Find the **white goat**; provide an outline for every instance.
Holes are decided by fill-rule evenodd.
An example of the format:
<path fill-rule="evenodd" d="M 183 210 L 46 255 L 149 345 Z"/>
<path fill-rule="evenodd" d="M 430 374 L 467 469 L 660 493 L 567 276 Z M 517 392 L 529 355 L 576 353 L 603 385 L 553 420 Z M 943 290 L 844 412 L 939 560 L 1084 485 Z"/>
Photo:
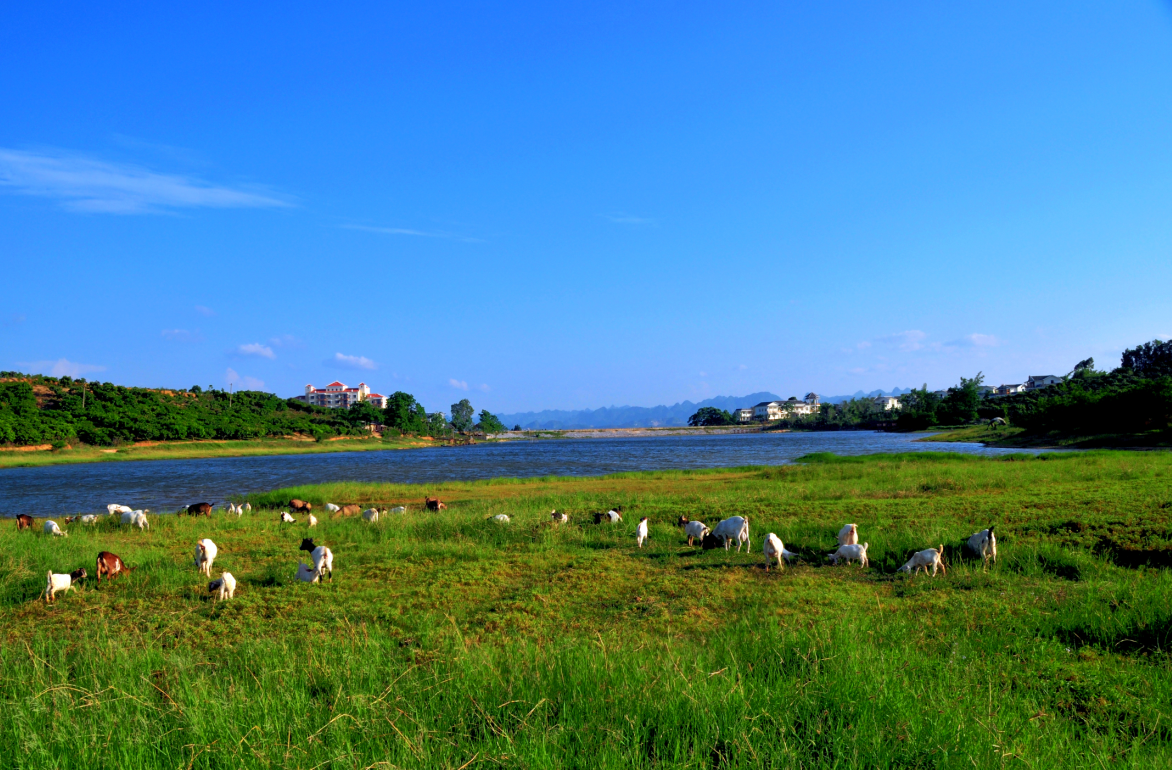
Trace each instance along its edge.
<path fill-rule="evenodd" d="M 837 541 L 838 545 L 853 545 L 859 543 L 858 539 L 857 524 L 852 523 L 844 526 L 837 534 Z"/>
<path fill-rule="evenodd" d="M 994 527 L 990 527 L 974 534 L 967 540 L 967 547 L 974 555 L 982 558 L 983 564 L 987 564 L 990 559 L 996 564 L 996 538 L 993 531 Z"/>
<path fill-rule="evenodd" d="M 711 530 L 710 535 L 723 544 L 727 552 L 730 547 L 730 541 L 735 540 L 737 544 L 737 551 L 740 552 L 742 544 L 746 546 L 747 552 L 751 549 L 748 517 L 733 516 L 721 521 L 715 529 Z"/>
<path fill-rule="evenodd" d="M 340 511 L 340 506 L 332 503 L 327 503 L 325 506 L 327 512 L 334 513 Z"/>
<path fill-rule="evenodd" d="M 237 515 L 238 517 L 242 515 L 244 511 L 244 506 L 232 503 L 229 503 L 228 512 Z"/>
<path fill-rule="evenodd" d="M 133 510 L 127 506 L 118 504 L 109 504 L 107 508 L 109 516 L 118 513 L 125 513 L 130 512 Z"/>
<path fill-rule="evenodd" d="M 283 523 L 294 523 L 295 519 L 287 512 L 282 511 L 280 515 L 280 521 Z"/>
<path fill-rule="evenodd" d="M 771 560 L 776 560 L 779 569 L 784 569 L 783 559 L 787 562 L 798 555 L 786 550 L 782 541 L 776 534 L 771 532 L 767 534 L 763 549 L 765 560 L 765 570 L 768 572 Z"/>
<path fill-rule="evenodd" d="M 375 523 L 378 521 L 380 513 L 377 508 L 372 507 L 363 511 L 362 515 L 364 519 L 371 523 Z"/>
<path fill-rule="evenodd" d="M 865 567 L 869 566 L 869 561 L 867 557 L 867 551 L 869 547 L 869 543 L 855 544 L 843 545 L 838 548 L 835 553 L 831 554 L 827 557 L 829 561 L 836 565 L 843 559 L 848 564 L 853 561 L 859 561 L 861 567 Z"/>
<path fill-rule="evenodd" d="M 246 512 L 250 512 L 252 511 L 252 507 L 250 503 L 246 502 L 243 507 L 244 511 Z"/>
<path fill-rule="evenodd" d="M 687 536 L 689 546 L 693 545 L 695 540 L 703 541 L 703 539 L 711 530 L 702 522 L 694 520 L 690 520 L 682 515 L 676 525 L 683 527 L 685 535 Z"/>
<path fill-rule="evenodd" d="M 918 573 L 922 568 L 926 575 L 930 566 L 932 576 L 937 575 L 937 569 L 943 570 L 944 574 L 948 574 L 943 561 L 943 544 L 937 549 L 927 549 L 914 553 L 909 561 L 897 571 Z"/>
<path fill-rule="evenodd" d="M 95 524 L 98 520 L 99 516 L 92 514 L 87 514 L 80 517 L 80 522 L 87 524 Z"/>
<path fill-rule="evenodd" d="M 199 572 L 205 574 L 210 578 L 210 574 L 213 563 L 218 553 L 218 549 L 214 542 L 209 539 L 205 538 L 198 541 L 194 560 Z"/>
<path fill-rule="evenodd" d="M 148 511 L 142 510 L 132 512 L 131 517 L 130 524 L 140 529 L 140 530 L 149 529 L 149 523 L 145 514 Z"/>
<path fill-rule="evenodd" d="M 298 580 L 309 583 L 315 583 L 320 581 L 320 575 L 317 570 L 303 563 L 299 563 L 298 571 L 296 576 Z"/>
<path fill-rule="evenodd" d="M 236 581 L 233 575 L 229 572 L 224 572 L 219 579 L 210 582 L 208 586 L 208 591 L 219 595 L 217 597 L 220 601 L 233 598 L 236 587 Z"/>
<path fill-rule="evenodd" d="M 74 589 L 73 582 L 85 578 L 87 574 L 85 569 L 80 569 L 68 574 L 53 574 L 50 569 L 47 574 L 47 585 L 43 595 L 47 603 L 55 600 L 55 594 L 58 592 L 63 592 Z"/>
<path fill-rule="evenodd" d="M 332 551 L 327 547 L 323 545 L 317 547 L 310 553 L 314 563 L 314 568 L 319 577 L 324 577 L 327 572 L 332 583 L 332 572 L 333 556 Z"/>
<path fill-rule="evenodd" d="M 567 513 L 555 511 L 551 511 L 551 519 L 554 524 L 563 524 L 569 521 Z"/>
<path fill-rule="evenodd" d="M 498 514 L 494 516 L 487 517 L 487 520 L 492 521 L 499 524 L 507 524 L 511 523 L 510 517 L 505 514 Z"/>
<path fill-rule="evenodd" d="M 318 522 L 317 518 L 312 514 L 309 514 L 308 519 L 308 527 L 315 527 Z"/>
<path fill-rule="evenodd" d="M 390 513 L 395 514 L 404 514 L 407 510 L 405 506 L 397 506 L 390 509 Z"/>
<path fill-rule="evenodd" d="M 636 539 L 638 547 L 642 548 L 644 543 L 648 537 L 648 518 L 643 516 L 637 526 L 636 533 Z"/>
<path fill-rule="evenodd" d="M 128 525 L 132 523 L 135 515 L 133 511 L 122 512 L 120 523 L 123 525 Z"/>
<path fill-rule="evenodd" d="M 68 533 L 64 531 L 63 532 L 54 520 L 47 520 L 44 524 L 43 530 L 46 535 L 68 537 Z"/>

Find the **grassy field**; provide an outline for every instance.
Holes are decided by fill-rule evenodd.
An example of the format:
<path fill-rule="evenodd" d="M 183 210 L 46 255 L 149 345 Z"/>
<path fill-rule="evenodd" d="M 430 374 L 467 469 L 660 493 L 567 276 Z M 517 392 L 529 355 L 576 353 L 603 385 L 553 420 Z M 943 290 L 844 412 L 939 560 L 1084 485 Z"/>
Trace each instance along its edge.
<path fill-rule="evenodd" d="M 397 449 L 434 445 L 432 441 L 410 437 L 392 438 L 361 438 L 318 442 L 292 439 L 266 439 L 231 441 L 210 441 L 164 442 L 147 446 L 128 445 L 117 448 L 105 448 L 85 446 L 56 450 L 24 451 L 0 451 L 0 468 L 133 460 L 192 459 L 269 455 L 304 454 Z"/>
<path fill-rule="evenodd" d="M 427 487 L 343 483 L 253 496 L 254 511 L 241 518 L 156 517 L 147 532 L 73 524 L 67 539 L 0 528 L 0 617 L 3 708 L 0 738 L 4 766 L 35 768 L 548 768 L 968 768 L 1169 767 L 1172 759 L 1172 456 L 1166 453 L 1102 453 L 995 459 L 928 454 L 843 459 L 815 455 L 805 466 L 461 483 Z M 305 524 L 280 525 L 270 509 L 292 496 L 322 502 L 413 506 L 378 523 L 323 518 L 313 534 L 336 554 L 334 582 L 313 586 L 293 580 Z M 733 513 L 750 517 L 753 549 L 749 555 L 689 548 L 670 522 L 683 513 L 710 523 Z M 38 600 L 46 572 L 89 567 L 100 548 L 120 554 L 137 571 L 97 590 L 91 580 L 50 607 Z M 235 600 L 213 604 L 191 562 L 196 538 L 211 537 L 221 548 L 213 574 L 229 569 L 240 582 Z M 871 569 L 826 566 L 837 529 L 851 521 L 870 544 Z M 895 572 L 911 552 L 944 542 L 949 547 L 948 576 L 911 578 Z M 986 572 L 953 547 L 989 523 L 998 525 L 1000 561 Z M 771 530 L 802 558 L 783 572 L 763 572 L 760 547 Z M 625 507 L 623 524 L 594 526 L 587 514 L 616 504 Z M 632 533 L 640 515 L 652 521 L 649 546 L 637 550 Z M 425 494 L 437 494 L 451 506 L 439 515 L 418 510 Z M 571 523 L 555 529 L 547 519 L 553 508 L 569 511 Z M 484 520 L 499 512 L 513 517 L 509 526 Z"/>
<path fill-rule="evenodd" d="M 1081 448 L 1085 449 L 1106 448 L 1172 448 L 1172 435 L 1167 431 L 1151 431 L 1143 433 L 1095 435 L 1091 436 L 1048 434 L 1031 434 L 1018 427 L 991 427 L 986 424 L 952 429 L 921 439 L 926 442 L 973 442 L 1002 447 L 1039 448 Z"/>

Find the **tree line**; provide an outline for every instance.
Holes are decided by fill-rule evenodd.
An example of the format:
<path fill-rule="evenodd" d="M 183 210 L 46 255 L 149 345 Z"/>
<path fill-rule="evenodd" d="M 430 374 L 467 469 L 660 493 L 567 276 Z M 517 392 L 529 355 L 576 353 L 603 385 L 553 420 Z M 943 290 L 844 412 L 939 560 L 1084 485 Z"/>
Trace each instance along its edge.
<path fill-rule="evenodd" d="M 0 371 L 0 444 L 23 446 L 49 444 L 58 447 L 79 443 L 98 446 L 109 446 L 140 441 L 239 440 L 299 435 L 321 440 L 337 436 L 366 435 L 371 425 L 384 425 L 390 433 L 438 436 L 470 432 L 499 433 L 506 429 L 488 410 L 481 410 L 478 421 L 473 421 L 473 408 L 466 398 L 453 406 L 451 423 L 440 413 L 428 414 L 412 395 L 400 392 L 391 396 L 384 410 L 363 401 L 348 409 L 331 409 L 256 391 L 233 392 L 196 386 L 185 390 L 161 390 L 120 386 L 108 383 Z"/>

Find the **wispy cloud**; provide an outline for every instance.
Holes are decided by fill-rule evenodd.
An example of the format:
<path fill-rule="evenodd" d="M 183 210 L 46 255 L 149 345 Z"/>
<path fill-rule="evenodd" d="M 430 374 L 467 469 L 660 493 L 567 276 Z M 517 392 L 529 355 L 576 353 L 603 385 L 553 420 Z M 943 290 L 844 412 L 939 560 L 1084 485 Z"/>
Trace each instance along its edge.
<path fill-rule="evenodd" d="M 276 337 L 270 338 L 269 342 L 274 347 L 297 349 L 304 348 L 304 342 L 295 336 L 290 334 L 286 334 Z"/>
<path fill-rule="evenodd" d="M 341 368 L 357 370 L 376 370 L 379 366 L 372 360 L 363 356 L 346 355 L 338 351 L 333 358 L 326 361 L 326 364 Z"/>
<path fill-rule="evenodd" d="M 875 342 L 891 346 L 896 346 L 899 350 L 907 352 L 919 350 L 924 346 L 923 343 L 927 336 L 925 332 L 918 330 L 909 330 L 897 333 L 876 338 Z M 863 344 L 860 342 L 859 349 L 863 349 Z"/>
<path fill-rule="evenodd" d="M 199 305 L 195 305 L 194 310 L 198 313 L 206 317 L 212 317 L 216 315 L 215 311 L 205 306 Z"/>
<path fill-rule="evenodd" d="M 0 148 L 0 186 L 16 193 L 57 199 L 67 209 L 81 212 L 127 214 L 158 213 L 189 208 L 273 208 L 291 206 L 288 201 L 263 188 L 216 184 L 191 176 L 156 172 L 138 166 L 109 162 L 62 151 L 44 151 L 38 152 Z"/>
<path fill-rule="evenodd" d="M 239 345 L 235 350 L 236 355 L 262 357 L 271 360 L 276 358 L 274 351 L 269 347 L 259 343 L 248 343 Z"/>
<path fill-rule="evenodd" d="M 344 229 L 387 235 L 394 235 L 446 239 L 470 243 L 484 243 L 483 239 L 471 237 L 453 233 L 440 231 L 424 231 L 412 229 L 374 226 L 355 224 L 344 224 L 339 226 Z"/>
<path fill-rule="evenodd" d="M 467 391 L 469 387 L 466 381 L 458 380 L 454 378 L 450 378 L 449 383 L 452 387 L 460 390 Z"/>
<path fill-rule="evenodd" d="M 630 215 L 624 213 L 602 214 L 601 216 L 613 223 L 638 226 L 643 225 L 654 225 L 658 224 L 657 220 L 649 218 Z"/>
<path fill-rule="evenodd" d="M 243 376 L 239 374 L 232 368 L 227 368 L 225 375 L 225 380 L 228 385 L 236 385 L 241 390 L 250 390 L 259 391 L 264 389 L 264 381 L 250 376 Z"/>
<path fill-rule="evenodd" d="M 203 337 L 198 328 L 192 331 L 182 329 L 166 329 L 161 332 L 162 337 L 170 341 L 184 343 L 198 343 L 203 341 Z"/>
<path fill-rule="evenodd" d="M 55 377 L 67 376 L 72 377 L 78 377 L 85 374 L 106 371 L 106 366 L 73 362 L 65 358 L 61 358 L 55 361 L 18 362 L 16 364 L 31 373 L 45 374 Z"/>

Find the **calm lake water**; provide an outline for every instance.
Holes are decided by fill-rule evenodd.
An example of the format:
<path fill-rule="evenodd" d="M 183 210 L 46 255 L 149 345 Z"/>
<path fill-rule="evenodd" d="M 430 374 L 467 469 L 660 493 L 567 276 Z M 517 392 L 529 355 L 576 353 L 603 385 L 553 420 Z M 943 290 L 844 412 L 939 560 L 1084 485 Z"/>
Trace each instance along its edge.
<path fill-rule="evenodd" d="M 224 501 L 230 496 L 296 485 L 345 480 L 406 483 L 554 475 L 584 476 L 626 471 L 784 464 L 812 451 L 854 455 L 882 452 L 946 451 L 995 456 L 1024 450 L 995 449 L 967 443 L 916 443 L 918 436 L 875 432 L 823 432 L 522 441 L 464 447 L 190 460 L 129 461 L 0 470 L 0 516 L 26 513 L 40 517 L 85 512 L 103 512 L 109 502 L 165 513 L 196 501 Z"/>

